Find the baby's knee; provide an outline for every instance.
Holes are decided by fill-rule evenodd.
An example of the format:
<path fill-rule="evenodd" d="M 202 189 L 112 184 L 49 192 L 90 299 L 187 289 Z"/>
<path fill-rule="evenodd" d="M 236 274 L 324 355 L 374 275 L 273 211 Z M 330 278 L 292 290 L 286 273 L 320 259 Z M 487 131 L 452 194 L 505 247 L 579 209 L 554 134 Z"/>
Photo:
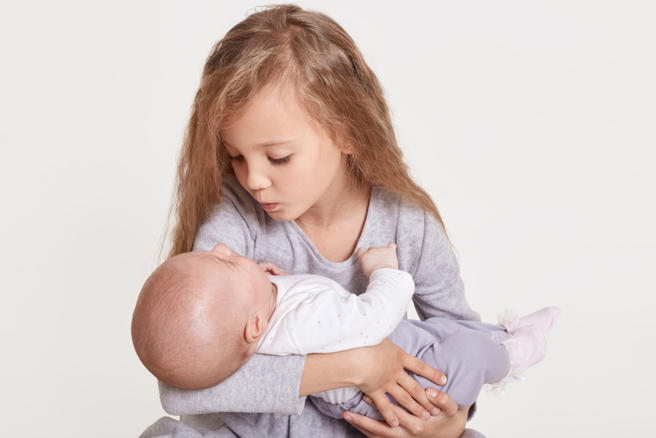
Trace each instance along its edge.
<path fill-rule="evenodd" d="M 439 346 L 440 354 L 447 355 L 456 363 L 460 366 L 474 365 L 479 364 L 481 359 L 488 356 L 496 351 L 499 343 L 495 341 L 486 333 L 465 329 L 454 333 L 443 340 Z"/>
<path fill-rule="evenodd" d="M 440 344 L 436 344 L 426 351 L 422 359 L 447 375 L 448 383 L 440 389 L 446 393 L 458 404 L 459 408 L 470 406 L 477 398 L 484 383 L 492 383 L 503 377 L 507 372 L 509 364 L 506 349 L 487 334 L 472 330 L 461 330 L 449 336 Z"/>
<path fill-rule="evenodd" d="M 503 378 L 508 371 L 509 365 L 508 353 L 506 348 L 486 333 L 472 330 L 462 330 L 455 333 L 445 340 L 444 344 L 448 343 L 450 348 L 457 350 L 460 361 L 459 366 L 465 368 L 481 370 L 484 383 L 491 383 Z"/>

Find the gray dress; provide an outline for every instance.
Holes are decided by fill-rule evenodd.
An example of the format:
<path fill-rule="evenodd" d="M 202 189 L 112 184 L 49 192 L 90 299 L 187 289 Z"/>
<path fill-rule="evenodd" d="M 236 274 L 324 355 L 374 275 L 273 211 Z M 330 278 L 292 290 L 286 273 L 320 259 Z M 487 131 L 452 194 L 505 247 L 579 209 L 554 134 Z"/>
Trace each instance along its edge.
<path fill-rule="evenodd" d="M 142 438 L 166 437 L 219 437 L 223 436 L 256 437 L 359 437 L 364 436 L 347 422 L 323 415 L 313 404 L 298 396 L 305 356 L 272 356 L 255 354 L 244 366 L 228 379 L 215 387 L 202 390 L 182 390 L 159 383 L 162 406 L 168 414 L 182 416 L 181 423 L 169 418 L 162 418 L 143 433 Z M 480 317 L 467 303 L 457 261 L 441 228 L 430 214 L 409 204 L 398 196 L 379 189 L 373 189 L 366 219 L 357 247 L 384 246 L 391 242 L 396 242 L 400 269 L 411 274 L 416 284 L 413 300 L 420 319 L 438 316 L 449 319 L 479 321 Z M 272 219 L 231 174 L 224 181 L 224 200 L 213 212 L 209 220 L 201 226 L 193 250 L 210 250 L 218 243 L 224 243 L 233 250 L 258 262 L 271 261 L 291 273 L 324 275 L 338 282 L 347 290 L 359 294 L 365 292 L 368 282 L 355 253 L 344 262 L 336 263 L 326 260 L 294 221 L 283 222 Z M 482 437 L 474 431 L 466 431 L 465 437 Z"/>

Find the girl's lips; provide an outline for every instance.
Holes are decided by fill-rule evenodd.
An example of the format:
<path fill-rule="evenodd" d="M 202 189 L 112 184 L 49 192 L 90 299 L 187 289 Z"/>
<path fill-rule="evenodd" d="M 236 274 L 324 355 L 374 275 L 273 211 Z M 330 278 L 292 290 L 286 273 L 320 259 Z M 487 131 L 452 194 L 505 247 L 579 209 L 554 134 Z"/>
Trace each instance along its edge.
<path fill-rule="evenodd" d="M 275 209 L 277 205 L 277 203 L 260 203 L 263 209 L 269 211 Z"/>

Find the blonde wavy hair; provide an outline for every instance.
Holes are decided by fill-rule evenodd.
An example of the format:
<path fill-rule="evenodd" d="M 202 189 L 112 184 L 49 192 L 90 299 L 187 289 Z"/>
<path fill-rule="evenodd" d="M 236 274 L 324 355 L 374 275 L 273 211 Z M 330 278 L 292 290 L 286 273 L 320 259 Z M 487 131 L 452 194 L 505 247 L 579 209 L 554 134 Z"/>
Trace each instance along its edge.
<path fill-rule="evenodd" d="M 354 189 L 378 187 L 397 194 L 427 211 L 444 227 L 439 211 L 427 192 L 414 182 L 397 141 L 383 89 L 352 39 L 340 25 L 323 13 L 305 10 L 295 5 L 274 5 L 254 13 L 232 28 L 213 48 L 204 66 L 200 87 L 196 95 L 178 163 L 176 182 L 170 217 L 174 219 L 169 257 L 191 251 L 199 227 L 209 216 L 213 206 L 222 202 L 222 175 L 233 172 L 218 132 L 223 122 L 242 113 L 266 85 L 284 83 L 293 86 L 299 101 L 311 120 L 326 131 L 337 145 L 346 141 L 354 152 L 347 156 L 347 167 Z"/>

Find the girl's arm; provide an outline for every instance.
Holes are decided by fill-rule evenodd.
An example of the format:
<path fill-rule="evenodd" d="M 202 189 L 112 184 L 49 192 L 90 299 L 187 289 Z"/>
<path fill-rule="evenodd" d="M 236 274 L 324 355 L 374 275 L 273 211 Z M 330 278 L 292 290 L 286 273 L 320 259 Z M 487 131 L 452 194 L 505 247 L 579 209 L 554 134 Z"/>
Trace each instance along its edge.
<path fill-rule="evenodd" d="M 406 373 L 406 369 L 435 382 L 445 384 L 444 374 L 405 352 L 386 338 L 382 343 L 372 347 L 357 348 L 336 353 L 308 355 L 299 391 L 299 397 L 345 386 L 355 386 L 375 400 L 382 415 L 389 424 L 394 424 L 397 419 L 385 394 L 390 394 L 403 406 L 419 418 L 428 418 L 437 405 L 432 403 L 426 396 L 424 389 Z"/>
<path fill-rule="evenodd" d="M 291 415 L 301 415 L 307 395 L 347 386 L 357 386 L 378 401 L 383 406 L 387 401 L 384 397 L 385 392 L 396 393 L 400 383 L 413 397 L 408 397 L 404 406 L 421 417 L 424 408 L 411 398 L 420 400 L 424 389 L 405 373 L 404 367 L 433 381 L 439 381 L 444 375 L 404 352 L 388 340 L 376 346 L 362 348 L 327 354 L 313 354 L 306 356 L 273 356 L 256 354 L 238 371 L 219 385 L 201 390 L 183 390 L 159 382 L 161 403 L 165 411 L 172 415 L 189 415 L 219 412 L 238 412 L 277 413 Z M 427 398 L 423 404 L 432 407 Z"/>
<path fill-rule="evenodd" d="M 291 415 L 301 415 L 305 402 L 305 397 L 299 398 L 299 386 L 305 363 L 305 356 L 286 356 L 282 357 L 254 354 L 246 364 L 222 383 L 210 388 L 199 390 L 185 390 L 172 387 L 160 382 L 159 387 L 161 403 L 165 411 L 172 415 L 188 415 L 223 412 L 277 413 Z"/>

